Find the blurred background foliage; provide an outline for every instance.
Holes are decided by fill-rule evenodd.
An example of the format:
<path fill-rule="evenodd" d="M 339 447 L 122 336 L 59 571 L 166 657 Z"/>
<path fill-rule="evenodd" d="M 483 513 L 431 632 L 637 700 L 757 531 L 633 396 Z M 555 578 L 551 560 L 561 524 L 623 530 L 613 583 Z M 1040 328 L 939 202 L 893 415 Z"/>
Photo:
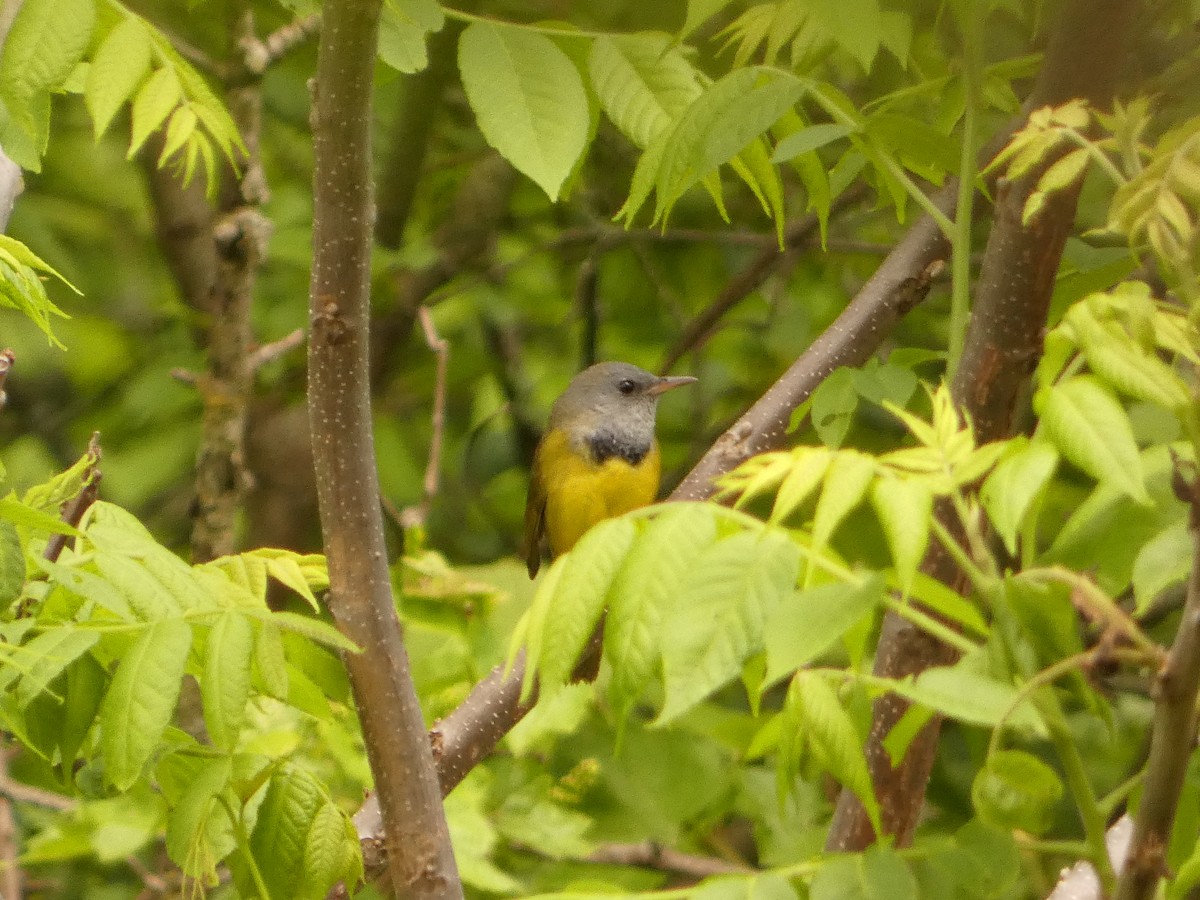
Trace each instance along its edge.
<path fill-rule="evenodd" d="M 405 157 L 401 110 L 418 82 L 378 64 L 376 133 L 381 217 L 396 215 L 396 184 L 415 186 L 398 248 L 377 247 L 373 283 L 376 440 L 384 495 L 396 510 L 420 502 L 430 443 L 436 360 L 415 323 L 413 301 L 426 305 L 450 350 L 442 479 L 423 534 L 411 534 L 396 573 L 417 685 L 430 720 L 449 711 L 502 655 L 532 588 L 516 558 L 530 453 L 552 401 L 577 371 L 594 360 L 619 358 L 656 371 L 688 327 L 750 263 L 775 245 L 774 226 L 745 184 L 726 176 L 727 223 L 700 189 L 682 197 L 667 229 L 615 225 L 639 152 L 603 117 L 592 149 L 556 205 L 486 146 L 454 72 L 452 43 L 433 38 L 434 68 L 445 72 L 422 161 Z M 126 158 L 127 123 L 96 142 L 80 97 L 66 94 L 54 100 L 51 143 L 41 173 L 27 175 L 9 230 L 84 292 L 47 287 L 70 318 L 57 326 L 66 350 L 55 348 L 21 315 L 0 309 L 0 334 L 18 354 L 0 432 L 10 482 L 18 491 L 77 460 L 93 430 L 101 433 L 104 497 L 131 510 L 168 546 L 187 554 L 201 403 L 196 386 L 172 374 L 204 370 L 203 315 L 187 305 L 163 255 L 149 180 L 153 157 Z M 447 801 L 462 874 L 476 893 L 522 896 L 566 886 L 647 889 L 668 884 L 668 873 L 578 861 L 601 842 L 651 840 L 723 859 L 776 867 L 806 859 L 824 844 L 832 793 L 805 782 L 781 804 L 772 767 L 749 752 L 757 727 L 739 687 L 729 688 L 667 730 L 650 730 L 635 716 L 616 750 L 611 712 L 596 705 L 594 688 L 579 685 L 537 709 Z M 698 386 L 664 400 L 659 417 L 666 490 L 829 324 L 887 254 L 917 211 L 831 145 L 819 151 L 836 188 L 864 179 L 869 188 L 832 213 L 824 246 L 817 231 L 706 335 L 687 346 L 672 371 L 699 376 Z M 265 344 L 306 325 L 312 229 L 312 152 L 307 120 L 316 43 L 309 41 L 269 68 L 263 80 L 262 153 L 271 196 L 262 209 L 273 230 L 252 309 L 256 339 Z M 937 185 L 955 167 L 963 103 L 956 30 L 941 2 L 881 4 L 910 18 L 910 41 L 900 52 L 880 50 L 867 70 L 836 46 L 802 60 L 799 69 L 835 83 L 860 110 L 886 105 L 928 128 L 897 133 L 897 146 Z M 1025 896 L 1043 893 L 1057 868 L 1020 855 L 1012 835 L 973 822 L 969 787 L 986 751 L 986 730 L 949 726 L 930 795 L 938 810 L 892 895 L 941 896 Z M 241 545 L 320 548 L 304 411 L 305 358 L 298 349 L 260 370 L 247 438 L 254 483 L 241 525 Z M 835 376 L 817 396 L 793 439 L 879 449 L 894 446 L 904 433 L 879 403 L 927 403 L 915 380 L 940 378 L 948 324 L 949 284 L 943 279 L 888 339 L 877 366 Z M 296 646 L 315 685 L 341 711 L 327 720 L 261 712 L 256 747 L 305 756 L 353 810 L 368 779 L 340 665 L 326 651 Z M 1056 2 L 992 3 L 986 35 L 988 74 L 980 132 L 991 135 L 1016 112 L 1034 74 Z M 691 3 L 479 1 L 471 13 L 507 21 L 561 20 L 590 31 L 677 31 Z M 228 23 L 244 3 L 138 1 L 128 4 L 178 42 L 213 60 L 230 55 Z M 1195 4 L 1157 2 L 1135 59 L 1148 72 L 1196 70 Z M 1136 266 L 1128 247 L 1071 239 L 1052 315 L 1086 293 L 1121 279 Z M 1140 748 L 1080 714 L 1071 719 L 1083 753 L 1109 789 L 1127 772 Z M 728 70 L 736 50 L 721 29 L 755 4 L 735 1 L 688 38 L 690 58 L 713 78 Z M 139 879 L 104 854 L 63 879 L 61 896 L 129 896 Z M 884 558 L 883 539 L 865 509 L 851 520 L 857 559 Z M 1194 116 L 1200 97 L 1163 78 L 1166 121 Z M 1090 181 L 1081 202 L 1078 234 L 1105 221 L 1109 197 Z M 261 34 L 290 20 L 294 9 L 263 0 L 252 4 Z M 1091 483 L 1058 478 L 1046 503 L 1071 510 Z M 1117 721 L 1120 736 L 1143 733 L 1150 705 L 1129 700 Z M 784 174 L 786 206 L 794 222 L 812 202 L 799 178 Z M 951 837 L 960 866 L 925 864 L 920 848 Z M 1142 441 L 1164 441 L 1170 421 L 1134 410 Z M 1097 563 L 1119 583 L 1132 563 L 1113 551 Z M 1064 799 L 1057 818 L 1069 832 L 1073 813 Z M 868 699 L 858 694 L 856 715 L 865 725 Z M 1200 806 L 1188 799 L 1183 814 L 1200 820 Z M 84 827 L 83 846 L 104 843 Z M 847 641 L 862 653 L 867 634 Z"/>

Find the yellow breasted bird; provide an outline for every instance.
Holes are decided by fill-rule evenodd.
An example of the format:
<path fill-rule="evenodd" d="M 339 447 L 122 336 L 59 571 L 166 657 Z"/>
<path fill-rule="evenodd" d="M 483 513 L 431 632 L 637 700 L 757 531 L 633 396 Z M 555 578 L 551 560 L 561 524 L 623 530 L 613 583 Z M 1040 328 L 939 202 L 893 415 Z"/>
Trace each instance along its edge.
<path fill-rule="evenodd" d="M 660 481 L 660 454 L 654 431 L 658 400 L 664 392 L 697 381 L 691 376 L 659 377 L 628 363 L 606 362 L 591 366 L 575 377 L 553 405 L 546 431 L 536 449 L 528 495 L 522 551 L 531 578 L 540 566 L 542 538 L 546 538 L 553 556 L 567 552 L 593 524 L 655 501 Z"/>

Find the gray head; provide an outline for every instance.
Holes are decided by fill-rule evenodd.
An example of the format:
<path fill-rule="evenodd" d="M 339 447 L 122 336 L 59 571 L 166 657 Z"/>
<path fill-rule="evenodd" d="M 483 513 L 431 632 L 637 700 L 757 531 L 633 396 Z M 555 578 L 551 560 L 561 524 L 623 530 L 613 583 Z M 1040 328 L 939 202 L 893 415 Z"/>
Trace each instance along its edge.
<path fill-rule="evenodd" d="M 598 462 L 617 454 L 634 463 L 639 462 L 653 443 L 656 409 L 659 398 L 665 391 L 697 381 L 691 376 L 659 377 L 631 364 L 619 362 L 604 362 L 592 366 L 577 375 L 553 406 L 548 426 L 566 431 L 576 448 L 589 451 Z"/>

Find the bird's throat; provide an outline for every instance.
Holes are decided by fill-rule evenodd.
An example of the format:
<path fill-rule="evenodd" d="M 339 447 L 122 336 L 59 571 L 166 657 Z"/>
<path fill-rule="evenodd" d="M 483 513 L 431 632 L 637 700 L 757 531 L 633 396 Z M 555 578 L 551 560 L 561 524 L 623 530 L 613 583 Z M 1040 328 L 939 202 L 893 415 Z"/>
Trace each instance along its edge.
<path fill-rule="evenodd" d="M 640 441 L 605 430 L 594 433 L 587 438 L 587 447 L 592 460 L 596 465 L 601 465 L 609 459 L 620 458 L 632 466 L 637 466 L 644 460 L 651 448 L 652 440 Z"/>

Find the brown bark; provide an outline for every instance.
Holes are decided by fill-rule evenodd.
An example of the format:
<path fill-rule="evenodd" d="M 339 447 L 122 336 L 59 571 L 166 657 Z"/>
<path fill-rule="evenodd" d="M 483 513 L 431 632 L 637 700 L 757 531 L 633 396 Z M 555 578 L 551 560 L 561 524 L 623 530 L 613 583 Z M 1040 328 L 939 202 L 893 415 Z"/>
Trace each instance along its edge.
<path fill-rule="evenodd" d="M 1185 488 L 1183 499 L 1190 503 L 1189 529 L 1193 538 L 1192 569 L 1188 585 L 1186 602 L 1172 647 L 1154 685 L 1155 712 L 1151 728 L 1151 742 L 1142 794 L 1135 818 L 1130 848 L 1117 885 L 1116 900 L 1147 900 L 1155 895 L 1160 880 L 1169 873 L 1166 856 L 1180 796 L 1196 741 L 1197 717 L 1196 704 L 1200 689 L 1200 481 L 1193 470 L 1189 477 L 1180 472 L 1178 464 L 1176 480 Z"/>
<path fill-rule="evenodd" d="M 1078 187 L 1053 196 L 1031 227 L 1021 226 L 1023 204 L 1049 162 L 1015 183 L 1002 183 L 976 290 L 964 351 L 952 389 L 956 401 L 972 417 L 981 443 L 1010 435 L 1015 408 L 1041 353 L 1041 335 L 1065 240 L 1073 224 Z M 1130 0 L 1072 0 L 1063 11 L 1026 111 L 1080 97 L 1102 105 L 1110 99 L 1128 37 L 1128 25 L 1136 4 Z M 910 843 L 921 814 L 925 789 L 936 755 L 941 722 L 935 718 L 919 734 L 896 769 L 881 743 L 909 705 L 889 694 L 875 702 L 866 753 L 887 833 L 902 847 Z M 895 679 L 953 661 L 954 653 L 890 613 L 886 618 L 876 656 L 875 674 Z M 876 837 L 859 800 L 849 791 L 843 789 L 827 843 L 828 849 L 857 850 L 872 844 Z M 951 584 L 956 574 L 941 555 L 926 561 L 926 569 Z"/>
<path fill-rule="evenodd" d="M 451 898 L 463 896 L 441 802 L 441 794 L 391 592 L 373 444 L 368 353 L 371 239 L 374 215 L 371 167 L 371 100 L 380 0 L 330 0 L 324 5 L 312 114 L 314 141 L 314 256 L 310 291 L 309 410 L 320 514 L 330 578 L 329 606 L 339 627 L 362 651 L 345 657 L 387 835 L 388 864 L 393 892 L 402 897 Z"/>

